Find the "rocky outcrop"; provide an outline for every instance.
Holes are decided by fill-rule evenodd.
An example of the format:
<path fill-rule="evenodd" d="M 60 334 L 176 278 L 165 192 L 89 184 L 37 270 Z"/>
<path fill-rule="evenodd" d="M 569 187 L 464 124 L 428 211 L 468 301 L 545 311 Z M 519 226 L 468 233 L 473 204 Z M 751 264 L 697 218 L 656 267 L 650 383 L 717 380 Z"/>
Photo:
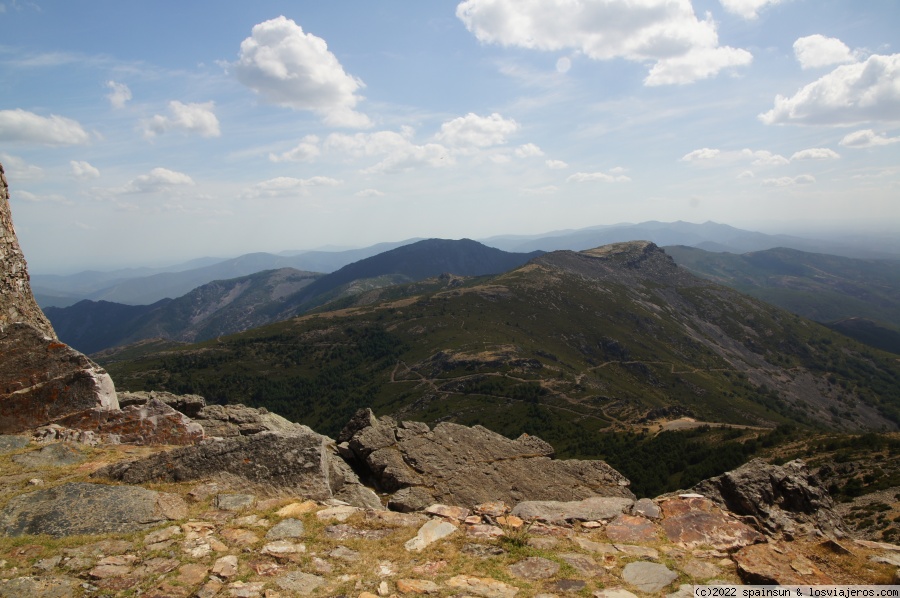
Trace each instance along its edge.
<path fill-rule="evenodd" d="M 16 236 L 11 216 L 7 181 L 0 164 L 0 433 L 17 433 L 45 425 L 62 416 L 90 409 L 104 411 L 118 409 L 118 404 L 113 382 L 105 371 L 85 356 L 58 341 L 51 325 L 38 306 L 31 291 L 27 266 Z"/>
<path fill-rule="evenodd" d="M 0 529 L 4 535 L 12 536 L 44 534 L 57 537 L 85 534 L 121 533 L 145 530 L 163 521 L 184 518 L 188 510 L 182 499 L 176 495 L 158 492 L 139 487 L 78 483 L 68 483 L 57 487 L 21 495 L 12 499 L 0 513 Z"/>
<path fill-rule="evenodd" d="M 832 536 L 844 534 L 845 528 L 841 518 L 834 509 L 833 501 L 825 488 L 800 460 L 791 461 L 783 466 L 769 464 L 759 459 L 755 459 L 737 469 L 704 481 L 694 487 L 693 491 L 708 497 L 735 514 L 752 517 L 761 530 L 769 534 L 779 534 L 791 537 L 801 534 L 817 533 Z"/>
<path fill-rule="evenodd" d="M 252 435 L 207 440 L 198 445 L 179 448 L 136 461 L 109 466 L 98 471 L 94 475 L 130 483 L 169 482 L 237 477 L 244 482 L 259 486 L 265 491 L 292 491 L 314 500 L 340 499 L 357 507 L 381 508 L 378 497 L 359 483 L 357 476 L 336 452 L 333 441 L 300 424 L 291 424 L 291 429 L 277 432 L 267 431 Z"/>
<path fill-rule="evenodd" d="M 263 432 L 289 432 L 295 428 L 296 424 L 279 415 L 270 412 L 264 408 L 252 408 L 239 404 L 234 405 L 213 405 L 205 406 L 196 413 L 195 420 L 203 426 L 207 436 L 212 437 L 227 438 L 257 434 Z"/>
<path fill-rule="evenodd" d="M 381 491 L 392 493 L 389 505 L 396 510 L 415 510 L 430 502 L 467 506 L 498 500 L 512 505 L 526 500 L 574 501 L 596 496 L 633 498 L 626 479 L 603 461 L 554 460 L 552 446 L 536 437 L 524 435 L 513 441 L 480 426 L 468 427 L 450 423 L 440 423 L 432 431 L 425 423 L 397 422 L 387 417 L 376 419 L 370 410 L 360 410 L 340 434 L 342 455 L 369 481 Z"/>
<path fill-rule="evenodd" d="M 105 371 L 82 354 L 46 335 L 29 323 L 16 323 L 6 325 L 0 333 L 0 433 L 18 433 L 51 423 L 64 416 L 88 410 L 108 411 L 119 409 L 113 381 Z"/>
<path fill-rule="evenodd" d="M 139 391 L 135 392 L 118 392 L 119 407 L 124 408 L 133 405 L 142 405 L 147 404 L 150 400 L 155 399 L 192 418 L 196 418 L 202 409 L 207 406 L 205 398 L 196 394 L 178 395 L 163 391 Z"/>
<path fill-rule="evenodd" d="M 22 323 L 27 324 L 47 337 L 55 339 L 56 336 L 50 323 L 35 301 L 30 286 L 30 280 L 25 259 L 18 242 L 11 216 L 8 185 L 2 164 L 0 164 L 0 332 L 13 323 Z"/>

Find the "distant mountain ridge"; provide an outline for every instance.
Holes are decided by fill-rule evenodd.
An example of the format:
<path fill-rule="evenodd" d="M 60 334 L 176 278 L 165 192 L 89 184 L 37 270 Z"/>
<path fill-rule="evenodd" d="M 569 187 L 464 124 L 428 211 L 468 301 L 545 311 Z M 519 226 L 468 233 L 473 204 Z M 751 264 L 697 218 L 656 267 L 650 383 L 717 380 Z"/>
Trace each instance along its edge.
<path fill-rule="evenodd" d="M 182 341 L 196 341 L 236 332 L 290 318 L 345 293 L 404 282 L 412 282 L 449 273 L 461 276 L 475 276 L 500 273 L 519 266 L 543 253 L 515 254 L 488 247 L 471 240 L 429 239 L 398 247 L 348 265 L 328 275 L 286 268 L 255 273 L 247 276 L 207 283 L 176 299 L 164 299 L 148 306 L 132 306 L 104 301 L 83 301 L 67 308 L 47 307 L 45 311 L 62 339 L 88 354 L 111 347 L 151 338 L 160 338 Z"/>

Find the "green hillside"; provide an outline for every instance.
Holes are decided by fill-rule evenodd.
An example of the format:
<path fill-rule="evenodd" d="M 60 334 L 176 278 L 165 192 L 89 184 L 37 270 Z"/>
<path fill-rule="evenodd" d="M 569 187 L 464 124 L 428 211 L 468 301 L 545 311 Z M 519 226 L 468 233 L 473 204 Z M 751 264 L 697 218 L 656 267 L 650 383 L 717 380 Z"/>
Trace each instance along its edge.
<path fill-rule="evenodd" d="M 112 352 L 101 359 L 122 389 L 152 388 L 203 394 L 211 402 L 241 402 L 270 409 L 333 436 L 357 408 L 369 405 L 378 412 L 428 422 L 446 420 L 483 425 L 511 436 L 524 432 L 540 435 L 568 455 L 594 452 L 596 433 L 606 429 L 641 429 L 653 412 L 686 414 L 703 421 L 769 427 L 788 422 L 834 430 L 896 429 L 900 418 L 900 368 L 896 359 L 861 346 L 814 323 L 688 274 L 653 244 L 629 243 L 581 253 L 554 252 L 503 275 L 470 279 L 447 277 L 404 287 L 386 288 L 345 300 L 341 310 L 320 312 L 229 337 L 149 353 L 126 362 Z"/>

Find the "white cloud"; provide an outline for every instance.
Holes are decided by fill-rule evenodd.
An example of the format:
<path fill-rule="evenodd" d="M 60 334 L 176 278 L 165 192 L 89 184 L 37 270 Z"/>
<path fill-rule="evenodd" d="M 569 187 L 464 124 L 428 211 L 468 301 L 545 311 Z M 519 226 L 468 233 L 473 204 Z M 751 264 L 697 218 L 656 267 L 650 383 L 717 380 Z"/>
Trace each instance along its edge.
<path fill-rule="evenodd" d="M 759 150 L 755 151 L 748 149 L 741 150 L 741 155 L 746 158 L 751 159 L 751 164 L 755 166 L 765 167 L 778 166 L 789 164 L 790 160 L 781 155 L 770 152 L 766 150 Z"/>
<path fill-rule="evenodd" d="M 342 185 L 342 181 L 333 178 L 321 176 L 316 176 L 308 179 L 301 179 L 290 177 L 278 177 L 261 182 L 247 189 L 242 196 L 246 198 L 272 198 L 293 197 L 308 194 L 310 187 L 331 186 Z"/>
<path fill-rule="evenodd" d="M 498 112 L 486 117 L 478 116 L 472 112 L 464 116 L 442 123 L 441 130 L 436 136 L 438 140 L 443 141 L 452 146 L 464 146 L 487 147 L 506 143 L 507 136 L 513 134 L 519 129 L 519 124 L 513 119 L 504 119 Z"/>
<path fill-rule="evenodd" d="M 752 171 L 746 170 L 740 173 L 737 177 L 738 180 L 749 180 L 755 178 L 755 174 Z"/>
<path fill-rule="evenodd" d="M 805 174 L 794 177 L 785 176 L 784 177 L 764 179 L 761 184 L 766 187 L 785 187 L 797 185 L 811 184 L 816 182 L 815 176 Z"/>
<path fill-rule="evenodd" d="M 828 148 L 809 148 L 796 152 L 791 156 L 791 160 L 818 160 L 839 159 L 840 155 L 834 151 Z"/>
<path fill-rule="evenodd" d="M 857 148 L 867 148 L 887 145 L 900 142 L 900 137 L 888 137 L 877 133 L 871 129 L 864 129 L 846 135 L 839 143 L 843 146 Z"/>
<path fill-rule="evenodd" d="M 557 60 L 556 65 L 556 69 L 558 73 L 565 74 L 570 70 L 572 65 L 570 57 L 562 57 Z"/>
<path fill-rule="evenodd" d="M 801 89 L 792 97 L 777 96 L 773 109 L 758 116 L 766 124 L 781 124 L 790 123 L 808 125 L 851 125 L 866 122 L 900 122 L 900 54 L 886 55 L 872 55 L 863 62 L 841 66 Z"/>
<path fill-rule="evenodd" d="M 73 205 L 74 202 L 61 195 L 55 194 L 50 194 L 40 195 L 29 192 L 29 191 L 20 190 L 10 196 L 16 199 L 20 199 L 34 203 L 46 203 L 44 202 L 58 203 L 68 205 Z"/>
<path fill-rule="evenodd" d="M 5 153 L 0 152 L 0 161 L 3 165 L 7 176 L 11 181 L 27 181 L 40 179 L 43 175 L 43 170 L 39 167 L 35 165 L 27 163 L 24 159 Z"/>
<path fill-rule="evenodd" d="M 170 116 L 156 115 L 143 123 L 144 129 L 144 136 L 148 138 L 171 131 L 180 131 L 199 134 L 203 137 L 217 137 L 221 136 L 219 122 L 214 112 L 215 102 L 195 103 L 184 104 L 178 101 L 171 101 L 169 104 Z"/>
<path fill-rule="evenodd" d="M 361 190 L 353 194 L 357 197 L 365 198 L 376 197 L 381 197 L 385 195 L 385 193 L 381 191 L 374 189 L 369 188 L 367 189 Z"/>
<path fill-rule="evenodd" d="M 643 0 L 639 2 L 624 0 L 465 0 L 457 6 L 456 15 L 480 42 L 548 51 L 562 51 L 575 50 L 594 60 L 624 59 L 653 65 L 645 81 L 646 85 L 682 84 L 713 76 L 725 68 L 750 64 L 753 56 L 745 50 L 719 46 L 715 23 L 709 14 L 704 20 L 697 19 L 690 0 Z"/>
<path fill-rule="evenodd" d="M 779 4 L 784 0 L 719 0 L 725 10 L 748 20 L 755 20 L 758 16 L 759 11 L 769 5 L 775 5 Z"/>
<path fill-rule="evenodd" d="M 722 150 L 710 148 L 703 148 L 692 151 L 683 156 L 680 160 L 687 162 L 696 162 L 712 160 L 716 158 L 720 155 L 721 151 Z"/>
<path fill-rule="evenodd" d="M 126 103 L 132 99 L 132 94 L 129 88 L 126 84 L 116 82 L 111 80 L 106 82 L 106 86 L 111 90 L 107 97 L 110 103 L 113 108 L 120 109 L 124 107 Z"/>
<path fill-rule="evenodd" d="M 75 178 L 82 180 L 94 179 L 100 177 L 100 173 L 98 169 L 85 161 L 70 161 L 71 172 Z"/>
<path fill-rule="evenodd" d="M 241 43 L 238 61 L 229 66 L 240 82 L 260 94 L 267 101 L 287 108 L 312 111 L 320 115 L 328 125 L 363 129 L 372 125 L 367 116 L 355 111 L 356 105 L 362 98 L 355 93 L 365 85 L 360 80 L 347 74 L 338 60 L 329 50 L 323 39 L 307 33 L 291 19 L 281 16 L 254 26 L 251 35 Z"/>
<path fill-rule="evenodd" d="M 550 159 L 545 162 L 548 168 L 558 170 L 565 169 L 569 167 L 567 163 L 561 160 Z"/>
<path fill-rule="evenodd" d="M 382 158 L 378 163 L 361 171 L 364 174 L 370 174 L 408 170 L 422 165 L 433 166 L 447 166 L 454 162 L 448 149 L 442 145 L 433 143 L 419 145 L 412 142 L 413 131 L 405 126 L 400 133 L 389 131 L 382 131 L 370 134 L 358 133 L 353 135 L 334 133 L 328 136 L 323 145 L 326 151 L 344 155 L 352 158 L 377 157 Z"/>
<path fill-rule="evenodd" d="M 156 167 L 147 174 L 138 176 L 127 184 L 124 188 L 113 191 L 123 193 L 150 193 L 169 190 L 173 187 L 194 185 L 192 178 L 186 174 L 160 167 Z"/>
<path fill-rule="evenodd" d="M 793 45 L 794 53 L 802 68 L 807 69 L 855 62 L 856 58 L 849 48 L 839 39 L 826 37 L 819 34 L 810 35 L 796 40 Z"/>
<path fill-rule="evenodd" d="M 588 173 L 584 172 L 579 172 L 569 176 L 565 182 L 604 182 L 608 183 L 623 182 L 631 182 L 630 177 L 624 175 L 624 168 L 617 167 L 610 170 L 609 173 L 599 172 Z"/>
<path fill-rule="evenodd" d="M 685 154 L 680 160 L 686 162 L 703 166 L 717 166 L 737 162 L 744 162 L 749 161 L 753 166 L 764 167 L 778 166 L 789 164 L 789 160 L 783 156 L 766 150 L 758 150 L 744 149 L 737 151 L 724 151 L 712 148 L 702 148 Z"/>
<path fill-rule="evenodd" d="M 314 135 L 307 135 L 301 139 L 300 143 L 289 151 L 279 154 L 269 154 L 269 160 L 273 162 L 296 162 L 311 161 L 322 154 L 318 145 L 320 140 L 318 136 Z"/>
<path fill-rule="evenodd" d="M 0 110 L 0 138 L 7 142 L 13 142 L 17 141 L 55 146 L 86 144 L 89 140 L 89 136 L 77 121 L 56 115 L 45 117 L 20 109 Z"/>
<path fill-rule="evenodd" d="M 515 155 L 520 158 L 535 157 L 543 156 L 544 152 L 536 145 L 532 143 L 528 143 L 518 147 L 515 151 Z"/>

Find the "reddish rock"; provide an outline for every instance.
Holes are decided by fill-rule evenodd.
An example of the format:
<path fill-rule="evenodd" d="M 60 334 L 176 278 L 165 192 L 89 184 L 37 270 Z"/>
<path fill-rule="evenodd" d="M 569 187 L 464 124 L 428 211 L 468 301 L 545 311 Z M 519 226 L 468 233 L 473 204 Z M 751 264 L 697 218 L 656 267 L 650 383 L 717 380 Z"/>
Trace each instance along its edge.
<path fill-rule="evenodd" d="M 743 548 L 733 555 L 739 576 L 746 584 L 779 585 L 832 585 L 834 581 L 819 569 L 811 561 L 784 544 L 759 544 Z"/>
<path fill-rule="evenodd" d="M 606 526 L 606 534 L 609 539 L 615 542 L 650 542 L 658 539 L 658 526 L 647 519 L 643 517 L 621 514 Z"/>
<path fill-rule="evenodd" d="M 667 500 L 660 505 L 665 518 L 662 524 L 664 532 L 670 541 L 686 548 L 695 548 L 706 545 L 718 550 L 730 551 L 745 546 L 765 541 L 764 536 L 732 516 L 722 511 L 710 500 L 697 496 Z"/>
<path fill-rule="evenodd" d="M 92 409 L 79 412 L 57 419 L 53 423 L 66 427 L 90 431 L 103 436 L 115 437 L 119 442 L 129 444 L 152 445 L 192 445 L 202 440 L 205 432 L 201 426 L 173 408 L 158 400 L 152 399 L 145 404 L 129 406 L 121 410 L 104 410 Z"/>

